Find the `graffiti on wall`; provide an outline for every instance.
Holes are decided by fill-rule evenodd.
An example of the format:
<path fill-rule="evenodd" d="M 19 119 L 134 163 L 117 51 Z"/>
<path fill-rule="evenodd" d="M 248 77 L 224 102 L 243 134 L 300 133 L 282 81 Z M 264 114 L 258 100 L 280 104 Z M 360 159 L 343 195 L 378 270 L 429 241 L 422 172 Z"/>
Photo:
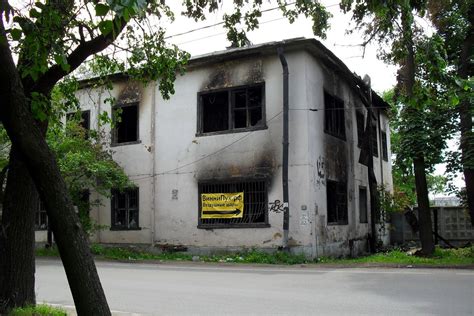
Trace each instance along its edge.
<path fill-rule="evenodd" d="M 284 211 L 284 204 L 278 199 L 273 202 L 270 202 L 269 205 L 270 206 L 269 209 L 270 212 L 279 213 L 283 213 Z"/>
<path fill-rule="evenodd" d="M 325 178 L 325 174 L 326 170 L 325 161 L 324 157 L 320 155 L 316 162 L 316 170 L 317 174 L 316 181 L 316 186 L 319 188 L 326 185 Z"/>

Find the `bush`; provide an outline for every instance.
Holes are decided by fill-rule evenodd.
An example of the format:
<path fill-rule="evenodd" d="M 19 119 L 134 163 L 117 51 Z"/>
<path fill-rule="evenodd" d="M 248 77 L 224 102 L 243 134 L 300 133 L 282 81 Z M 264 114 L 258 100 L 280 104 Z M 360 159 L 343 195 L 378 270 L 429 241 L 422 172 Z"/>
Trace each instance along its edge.
<path fill-rule="evenodd" d="M 16 308 L 11 311 L 9 315 L 12 316 L 67 316 L 67 315 L 66 311 L 60 308 L 53 307 L 48 305 L 43 304 L 41 305 L 24 307 L 20 308 Z"/>

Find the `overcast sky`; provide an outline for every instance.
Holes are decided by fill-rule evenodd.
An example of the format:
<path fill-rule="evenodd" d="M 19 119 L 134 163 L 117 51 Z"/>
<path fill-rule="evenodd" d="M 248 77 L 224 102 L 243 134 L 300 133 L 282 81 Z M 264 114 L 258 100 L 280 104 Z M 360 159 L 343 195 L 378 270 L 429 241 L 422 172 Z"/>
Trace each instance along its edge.
<path fill-rule="evenodd" d="M 372 78 L 373 89 L 380 93 L 394 86 L 396 79 L 396 68 L 385 64 L 376 57 L 377 46 L 373 45 L 367 47 L 364 58 L 362 55 L 362 48 L 358 45 L 363 41 L 360 33 L 346 34 L 346 30 L 350 28 L 350 16 L 342 13 L 339 8 L 339 0 L 322 0 L 321 2 L 334 15 L 330 20 L 330 29 L 327 34 L 327 40 L 317 39 L 322 41 L 324 45 L 334 53 L 353 71 L 362 77 L 366 73 Z M 311 28 L 311 21 L 301 16 L 295 23 L 291 24 L 282 16 L 279 9 L 262 13 L 260 20 L 261 24 L 259 29 L 248 33 L 248 37 L 252 43 L 257 44 L 299 37 L 314 38 Z M 168 41 L 191 53 L 193 56 L 225 49 L 228 44 L 222 25 L 206 29 L 192 32 L 185 35 L 171 37 Z M 192 30 L 204 26 L 213 24 L 221 21 L 222 10 L 220 14 L 212 15 L 204 22 L 195 23 L 190 19 L 178 16 L 175 22 L 168 26 L 167 35 L 172 35 Z M 264 8 L 276 7 L 276 1 L 265 2 Z"/>

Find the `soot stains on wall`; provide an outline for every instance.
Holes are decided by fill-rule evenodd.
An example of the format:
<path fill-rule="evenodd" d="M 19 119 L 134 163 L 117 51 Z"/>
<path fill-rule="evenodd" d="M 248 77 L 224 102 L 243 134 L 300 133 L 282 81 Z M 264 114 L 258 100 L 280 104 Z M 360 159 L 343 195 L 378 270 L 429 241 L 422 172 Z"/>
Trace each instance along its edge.
<path fill-rule="evenodd" d="M 117 99 L 117 104 L 123 104 L 136 103 L 140 102 L 141 98 L 142 90 L 139 83 L 130 81 L 129 81 L 122 83 L 122 87 Z"/>
<path fill-rule="evenodd" d="M 261 60 L 254 60 L 250 61 L 241 60 L 237 61 L 234 61 L 222 63 L 213 68 L 209 77 L 203 84 L 201 91 L 221 89 L 264 82 L 263 63 Z"/>

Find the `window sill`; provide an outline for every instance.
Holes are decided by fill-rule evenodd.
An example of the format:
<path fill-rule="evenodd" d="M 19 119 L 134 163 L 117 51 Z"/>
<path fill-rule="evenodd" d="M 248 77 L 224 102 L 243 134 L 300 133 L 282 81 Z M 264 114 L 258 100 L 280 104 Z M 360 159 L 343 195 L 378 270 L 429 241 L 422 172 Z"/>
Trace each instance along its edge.
<path fill-rule="evenodd" d="M 200 229 L 219 229 L 246 228 L 267 228 L 271 227 L 271 225 L 267 223 L 252 223 L 248 224 L 198 224 L 197 228 Z"/>
<path fill-rule="evenodd" d="M 141 142 L 141 140 L 137 140 L 137 141 L 126 142 L 120 143 L 111 143 L 111 147 L 116 147 L 129 145 L 140 144 Z"/>
<path fill-rule="evenodd" d="M 343 141 L 346 141 L 346 137 L 344 136 L 335 134 L 330 132 L 326 130 L 324 130 L 324 133 L 328 135 L 336 138 Z"/>
<path fill-rule="evenodd" d="M 268 125 L 261 125 L 263 126 L 258 126 L 246 128 L 241 128 L 229 130 L 224 130 L 220 131 L 210 132 L 202 133 L 204 132 L 199 132 L 195 134 L 196 137 L 209 136 L 238 133 L 255 131 L 268 129 Z"/>
<path fill-rule="evenodd" d="M 135 228 L 128 228 L 116 227 L 112 227 L 111 226 L 110 231 L 139 231 L 143 229 L 141 227 Z"/>
<path fill-rule="evenodd" d="M 332 223 L 327 223 L 328 226 L 341 226 L 348 225 L 348 222 L 330 222 Z"/>

